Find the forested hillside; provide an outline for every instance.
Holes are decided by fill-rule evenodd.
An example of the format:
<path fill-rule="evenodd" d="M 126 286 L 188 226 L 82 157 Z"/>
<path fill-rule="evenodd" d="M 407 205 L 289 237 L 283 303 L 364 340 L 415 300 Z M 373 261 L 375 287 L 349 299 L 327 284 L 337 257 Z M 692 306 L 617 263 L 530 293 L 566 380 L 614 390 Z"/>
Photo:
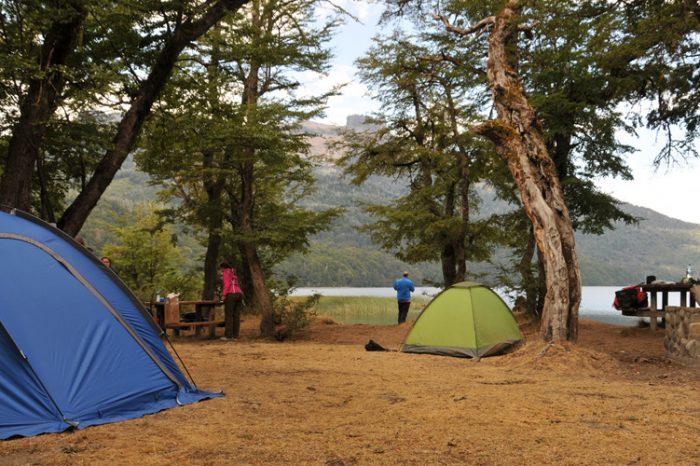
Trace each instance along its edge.
<path fill-rule="evenodd" d="M 343 180 L 339 170 L 333 167 L 318 169 L 318 192 L 315 199 L 319 206 L 341 205 L 346 208 L 345 215 L 337 221 L 334 229 L 319 236 L 314 242 L 311 253 L 303 258 L 296 258 L 284 266 L 284 271 L 299 276 L 302 282 L 317 285 L 340 286 L 344 284 L 360 286 L 381 286 L 403 266 L 389 254 L 378 249 L 366 235 L 355 231 L 356 227 L 370 220 L 358 205 L 364 202 L 381 203 L 389 201 L 403 191 L 393 180 L 386 178 L 373 178 L 360 187 L 350 186 L 348 180 Z M 689 263 L 700 267 L 700 226 L 673 219 L 646 208 L 625 204 L 622 210 L 640 219 L 639 225 L 616 224 L 614 230 L 606 231 L 602 236 L 577 234 L 577 244 L 584 285 L 615 285 L 642 282 L 646 275 L 656 275 L 659 279 L 676 280 L 682 277 Z M 438 263 L 407 266 L 415 273 L 434 280 L 440 280 Z M 482 192 L 482 217 L 504 209 L 504 204 L 490 199 L 487 192 Z M 470 264 L 472 272 L 487 273 L 495 267 L 487 264 Z M 363 273 L 348 275 L 353 270 Z M 506 255 L 504 250 L 498 257 L 502 258 Z"/>
<path fill-rule="evenodd" d="M 274 271 L 281 277 L 292 275 L 298 278 L 297 286 L 386 286 L 404 269 L 410 270 L 415 281 L 422 284 L 439 283 L 441 275 L 438 263 L 406 264 L 374 245 L 367 234 L 357 231 L 357 227 L 371 220 L 361 207 L 363 203 L 386 203 L 403 192 L 403 188 L 390 178 L 372 177 L 363 186 L 353 186 L 333 164 L 325 163 L 315 169 L 318 191 L 307 203 L 307 207 L 319 210 L 330 207 L 344 207 L 344 214 L 335 221 L 332 229 L 313 237 L 309 254 L 293 256 Z M 688 263 L 700 268 L 700 226 L 667 217 L 650 209 L 624 204 L 624 211 L 641 219 L 638 225 L 617 224 L 615 229 L 600 235 L 577 235 L 577 246 L 585 285 L 620 285 L 640 282 L 651 273 L 661 279 L 676 280 L 681 278 Z M 148 184 L 148 177 L 137 170 L 133 163 L 126 163 L 82 232 L 97 254 L 114 238 L 109 229 L 116 223 L 119 215 L 133 207 L 136 203 L 156 200 L 156 189 Z M 193 233 L 176 227 L 177 235 L 176 240 L 193 268 L 200 268 L 203 251 Z M 485 192 L 481 216 L 505 208 L 502 202 L 489 201 Z M 470 271 L 482 274 L 494 270 L 494 266 L 487 264 L 470 264 Z M 505 251 L 496 256 L 503 258 Z"/>

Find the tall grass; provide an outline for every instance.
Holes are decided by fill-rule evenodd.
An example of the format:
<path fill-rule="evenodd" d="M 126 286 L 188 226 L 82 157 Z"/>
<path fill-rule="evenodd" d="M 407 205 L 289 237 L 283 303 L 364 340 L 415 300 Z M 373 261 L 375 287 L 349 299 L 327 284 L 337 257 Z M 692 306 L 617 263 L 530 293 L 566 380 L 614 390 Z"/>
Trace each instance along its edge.
<path fill-rule="evenodd" d="M 387 325 L 396 323 L 398 312 L 396 298 L 370 297 L 352 297 L 322 296 L 319 302 L 314 309 L 317 315 L 329 317 L 338 322 L 347 323 L 362 323 L 379 325 L 383 324 Z M 414 319 L 430 300 L 425 297 L 414 297 L 409 313 L 409 321 Z"/>

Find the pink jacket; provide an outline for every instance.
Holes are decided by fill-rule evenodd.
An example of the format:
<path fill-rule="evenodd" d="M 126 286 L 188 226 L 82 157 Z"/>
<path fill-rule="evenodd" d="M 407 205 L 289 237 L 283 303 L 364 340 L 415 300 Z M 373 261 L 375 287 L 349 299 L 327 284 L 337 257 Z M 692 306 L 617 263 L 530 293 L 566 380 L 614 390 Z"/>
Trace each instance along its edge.
<path fill-rule="evenodd" d="M 238 279 L 235 268 L 227 268 L 223 270 L 223 295 L 225 296 L 229 294 L 236 293 L 243 293 L 239 285 Z"/>

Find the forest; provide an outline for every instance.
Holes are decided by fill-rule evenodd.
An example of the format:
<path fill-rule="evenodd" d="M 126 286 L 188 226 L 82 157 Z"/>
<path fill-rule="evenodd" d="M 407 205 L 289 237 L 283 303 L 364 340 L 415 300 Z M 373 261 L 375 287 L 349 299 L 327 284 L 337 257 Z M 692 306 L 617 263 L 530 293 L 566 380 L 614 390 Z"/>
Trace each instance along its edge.
<path fill-rule="evenodd" d="M 358 192 L 371 192 L 380 179 L 392 179 L 391 196 L 357 196 L 352 206 L 322 190 L 324 161 L 311 152 L 313 133 L 304 123 L 322 117 L 328 98 L 341 90 L 310 94 L 300 81 L 302 73 L 323 79 L 333 60 L 328 43 L 343 22 L 357 20 L 339 4 L 313 0 L 194 0 L 125 2 L 120 0 L 2 0 L 0 16 L 0 205 L 30 212 L 74 237 L 81 236 L 114 262 L 117 273 L 143 301 L 166 289 L 211 299 L 217 295 L 219 262 L 228 261 L 239 266 L 247 304 L 261 316 L 260 334 L 269 337 L 288 303 L 282 296 L 296 280 L 286 278 L 285 267 L 306 268 L 305 261 L 322 261 L 338 280 L 351 283 L 355 273 L 408 266 L 427 271 L 424 278 L 445 286 L 468 279 L 484 279 L 521 295 L 529 312 L 540 321 L 540 336 L 546 340 L 576 340 L 582 283 L 601 266 L 577 248 L 577 235 L 608 235 L 613 228 L 638 225 L 643 216 L 596 189 L 596 177 L 632 177 L 625 159 L 634 151 L 619 139 L 642 128 L 658 131 L 666 142 L 654 163 L 671 167 L 697 156 L 700 5 L 693 0 L 584 0 L 576 3 L 547 0 L 445 1 L 385 0 L 381 31 L 358 63 L 359 79 L 382 108 L 332 139 L 333 165 Z M 149 202 L 110 202 L 104 194 L 124 183 L 142 184 Z M 344 239 L 357 225 L 368 247 L 360 249 Z M 629 240 L 615 246 L 623 261 L 635 253 Z M 350 207 L 358 224 L 337 228 Z M 681 224 L 685 242 L 698 232 Z M 129 174 L 118 176 L 125 163 L 136 164 Z"/>
<path fill-rule="evenodd" d="M 362 207 L 363 203 L 385 204 L 407 192 L 400 183 L 389 177 L 372 177 L 359 189 L 350 182 L 334 164 L 328 163 L 314 169 L 317 190 L 303 203 L 312 210 L 340 206 L 345 210 L 333 222 L 330 229 L 310 236 L 308 252 L 293 254 L 273 268 L 273 275 L 281 281 L 293 276 L 297 287 L 353 286 L 358 287 L 389 287 L 395 275 L 404 269 L 410 270 L 415 283 L 441 286 L 441 272 L 437 261 L 412 264 L 397 259 L 392 252 L 379 249 L 365 231 L 359 230 L 362 225 L 370 222 L 371 218 Z M 662 279 L 675 280 L 681 277 L 689 259 L 688 251 L 693 251 L 700 237 L 700 226 L 673 219 L 645 208 L 622 204 L 621 210 L 640 220 L 634 224 L 616 223 L 602 235 L 577 233 L 577 248 L 580 253 L 583 284 L 587 286 L 619 286 L 641 282 L 648 273 L 655 273 Z M 112 223 L 135 205 L 157 202 L 157 189 L 149 184 L 149 176 L 139 171 L 132 160 L 128 159 L 86 223 L 81 233 L 95 251 L 102 251 L 107 244 L 118 243 Z M 195 231 L 182 229 L 176 232 L 177 251 L 182 254 L 184 268 L 198 270 L 204 250 Z M 505 267 L 510 258 L 509 250 L 503 249 L 496 252 L 489 263 L 471 263 L 469 278 L 498 286 L 499 267 Z M 492 198 L 486 188 L 479 194 L 482 201 L 480 217 L 516 208 Z M 200 285 L 197 273 L 190 278 L 195 281 L 187 296 L 197 296 Z M 333 127 L 339 132 L 343 127 Z"/>

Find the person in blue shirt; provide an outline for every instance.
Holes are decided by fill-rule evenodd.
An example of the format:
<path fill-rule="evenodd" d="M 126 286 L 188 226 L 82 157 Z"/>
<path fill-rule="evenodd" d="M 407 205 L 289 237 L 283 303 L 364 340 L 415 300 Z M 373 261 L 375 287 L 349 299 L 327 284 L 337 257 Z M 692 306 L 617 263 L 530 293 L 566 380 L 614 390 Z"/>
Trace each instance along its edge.
<path fill-rule="evenodd" d="M 393 287 L 397 292 L 398 308 L 398 323 L 400 324 L 406 321 L 411 301 L 411 292 L 416 291 L 413 282 L 408 277 L 409 273 L 404 270 L 402 278 L 395 280 Z"/>

